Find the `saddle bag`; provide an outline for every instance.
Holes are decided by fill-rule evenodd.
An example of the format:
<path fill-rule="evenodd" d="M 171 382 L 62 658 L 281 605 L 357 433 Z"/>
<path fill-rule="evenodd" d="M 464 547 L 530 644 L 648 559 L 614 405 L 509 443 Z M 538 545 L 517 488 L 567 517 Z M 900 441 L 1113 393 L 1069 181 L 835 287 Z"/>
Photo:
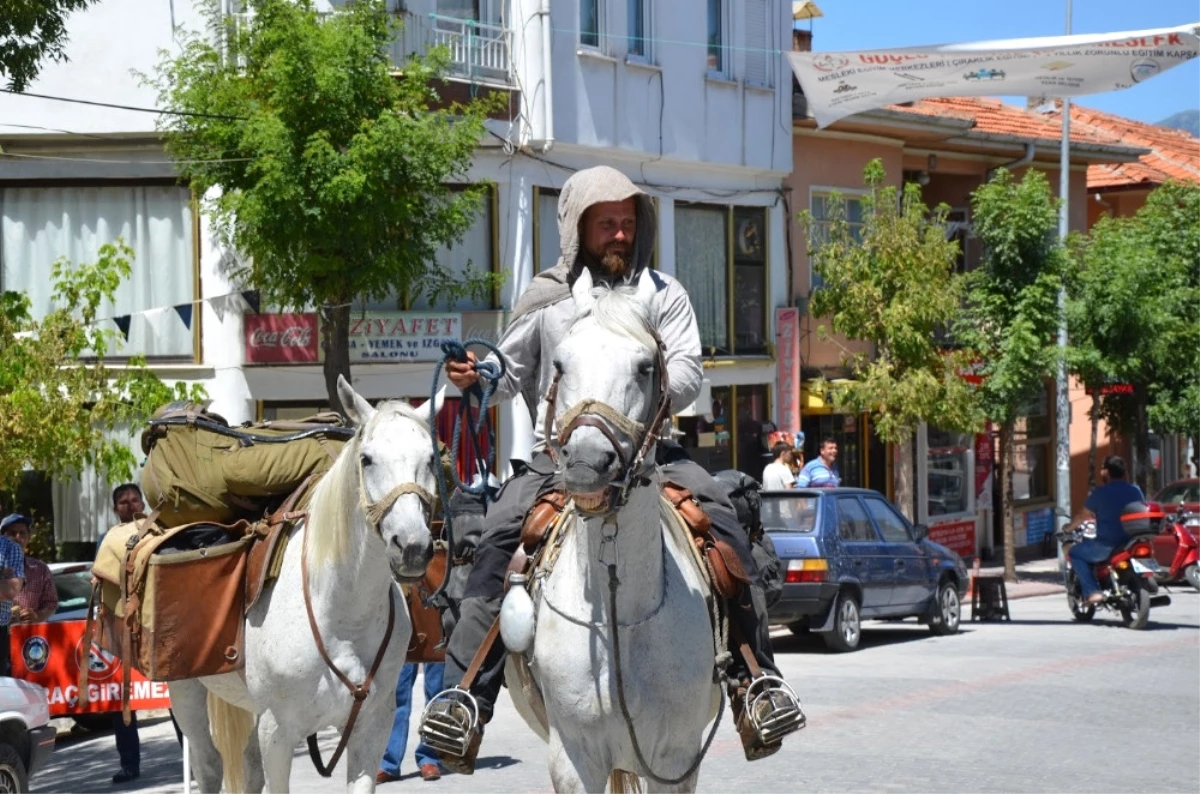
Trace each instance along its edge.
<path fill-rule="evenodd" d="M 721 598 L 728 599 L 739 596 L 744 585 L 751 582 L 735 550 L 726 543 L 713 537 L 711 530 L 711 521 L 688 489 L 671 482 L 663 482 L 661 491 L 688 527 L 712 580 L 712 587 Z"/>
<path fill-rule="evenodd" d="M 95 641 L 102 648 L 120 658 L 126 667 L 133 666 L 152 681 L 169 681 L 237 671 L 244 666 L 244 619 L 248 552 L 256 539 L 256 528 L 243 520 L 230 525 L 201 522 L 166 529 L 146 518 L 111 528 L 99 549 L 92 571 L 98 581 L 96 597 L 99 633 Z"/>
<path fill-rule="evenodd" d="M 436 663 L 445 661 L 445 646 L 441 614 L 436 606 L 426 606 L 424 602 L 440 585 L 445 575 L 448 562 L 447 550 L 439 547 L 435 549 L 434 555 L 420 581 L 413 585 L 403 587 L 412 626 L 412 634 L 407 651 L 406 661 L 412 663 Z"/>

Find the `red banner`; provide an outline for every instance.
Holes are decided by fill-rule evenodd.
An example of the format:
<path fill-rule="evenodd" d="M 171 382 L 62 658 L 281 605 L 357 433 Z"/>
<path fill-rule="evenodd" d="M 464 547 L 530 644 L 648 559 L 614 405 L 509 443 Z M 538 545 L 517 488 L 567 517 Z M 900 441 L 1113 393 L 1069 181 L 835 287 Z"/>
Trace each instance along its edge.
<path fill-rule="evenodd" d="M 244 317 L 244 359 L 246 363 L 258 364 L 271 363 L 314 363 L 318 361 L 317 315 L 313 313 L 301 314 L 274 314 L 248 315 Z"/>
<path fill-rule="evenodd" d="M 777 398 L 777 429 L 787 433 L 793 433 L 800 430 L 800 367 L 798 341 L 799 337 L 799 310 L 795 308 L 777 308 L 775 315 L 776 324 Z"/>
<path fill-rule="evenodd" d="M 950 549 L 965 559 L 970 559 L 975 555 L 976 545 L 975 539 L 976 531 L 976 525 L 974 520 L 969 520 L 929 526 L 929 539 Z"/>
<path fill-rule="evenodd" d="M 86 620 L 33 624 L 13 624 L 10 629 L 10 646 L 13 676 L 45 687 L 48 693 L 49 712 L 51 716 L 118 711 L 121 707 L 121 665 L 119 661 L 93 643 L 88 656 L 89 671 L 88 704 L 80 706 L 78 695 L 79 666 L 83 653 L 83 638 Z M 136 710 L 170 708 L 168 685 L 164 682 L 150 682 L 135 669 L 131 673 L 131 709 Z"/>

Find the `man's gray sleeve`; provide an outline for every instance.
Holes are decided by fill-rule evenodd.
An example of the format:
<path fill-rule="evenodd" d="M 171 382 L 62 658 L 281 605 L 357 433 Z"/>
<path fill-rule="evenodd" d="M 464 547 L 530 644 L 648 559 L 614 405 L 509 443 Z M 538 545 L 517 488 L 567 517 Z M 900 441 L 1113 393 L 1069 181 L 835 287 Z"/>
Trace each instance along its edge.
<path fill-rule="evenodd" d="M 658 330 L 666 349 L 667 370 L 673 411 L 679 411 L 694 402 L 700 391 L 703 370 L 701 360 L 701 347 L 697 321 L 688 294 L 679 282 L 671 279 L 663 291 Z"/>
<path fill-rule="evenodd" d="M 493 406 L 511 399 L 521 392 L 523 384 L 536 379 L 540 352 L 540 311 L 526 312 L 509 324 L 498 345 L 500 351 L 504 355 L 507 367 L 505 374 L 499 381 L 491 402 Z M 497 356 L 493 353 L 485 360 L 495 362 Z"/>

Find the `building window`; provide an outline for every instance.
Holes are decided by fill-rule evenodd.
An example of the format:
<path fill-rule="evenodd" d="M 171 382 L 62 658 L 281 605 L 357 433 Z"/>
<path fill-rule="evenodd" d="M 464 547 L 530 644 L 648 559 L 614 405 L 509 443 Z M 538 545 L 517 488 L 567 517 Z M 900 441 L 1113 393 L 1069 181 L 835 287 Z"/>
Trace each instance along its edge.
<path fill-rule="evenodd" d="M 769 302 L 767 292 L 766 209 L 677 203 L 675 212 L 676 234 L 676 276 L 691 295 L 701 335 L 701 343 L 707 355 L 753 355 L 766 353 L 766 308 Z"/>
<path fill-rule="evenodd" d="M 107 354 L 119 357 L 141 354 L 151 358 L 193 360 L 195 351 L 197 263 L 192 199 L 189 190 L 173 185 L 83 187 L 17 187 L 0 189 L 0 289 L 27 293 L 34 318 L 44 317 L 52 308 L 51 266 L 62 257 L 74 265 L 96 262 L 101 246 L 121 240 L 132 249 L 131 275 L 117 286 L 114 303 L 100 307 L 99 317 L 130 316 L 127 342 Z M 179 311 L 147 313 L 147 310 L 187 305 L 193 322 L 186 324 Z"/>
<path fill-rule="evenodd" d="M 927 459 L 927 516 L 932 517 L 967 513 L 970 507 L 969 490 L 974 486 L 969 477 L 969 458 L 974 442 L 974 434 L 946 431 L 930 426 L 927 431 L 928 446 Z"/>
<path fill-rule="evenodd" d="M 971 238 L 971 224 L 969 218 L 969 211 L 964 208 L 950 210 L 947 216 L 946 223 L 947 239 L 958 241 L 959 247 L 955 262 L 955 272 L 961 274 L 975 267 L 968 253 L 968 245 Z"/>
<path fill-rule="evenodd" d="M 745 0 L 745 46 L 744 77 L 747 84 L 768 87 L 772 84 L 771 66 L 776 51 L 772 44 L 770 33 L 772 28 L 769 24 L 770 4 L 769 0 Z"/>
<path fill-rule="evenodd" d="M 1053 459 L 1051 424 L 1048 408 L 1049 401 L 1047 389 L 1043 389 L 1032 400 L 1021 418 L 1014 423 L 1013 444 L 1013 499 L 1018 500 L 1044 500 L 1051 496 L 1050 488 Z"/>
<path fill-rule="evenodd" d="M 535 274 L 548 270 L 556 265 L 560 255 L 561 243 L 557 220 L 557 206 L 560 194 L 559 190 L 535 187 L 535 242 L 536 248 L 533 266 Z"/>
<path fill-rule="evenodd" d="M 724 0 L 707 0 L 707 71 L 714 74 L 723 75 L 726 69 L 725 44 Z"/>
<path fill-rule="evenodd" d="M 645 0 L 627 0 L 627 35 L 628 39 L 627 54 L 638 59 L 649 60 L 649 55 L 648 43 L 646 33 L 648 26 L 646 17 L 647 11 Z"/>
<path fill-rule="evenodd" d="M 737 421 L 735 429 L 736 455 L 735 467 L 761 481 L 764 467 L 771 459 L 765 439 L 774 428 L 769 419 L 771 412 L 769 402 L 769 389 L 764 383 L 755 385 L 738 385 L 735 390 L 735 400 L 737 415 Z"/>
<path fill-rule="evenodd" d="M 496 248 L 495 206 L 496 194 L 493 187 L 484 193 L 472 226 L 458 243 L 441 247 L 435 257 L 437 265 L 453 276 L 461 279 L 469 269 L 474 272 L 495 272 Z M 464 296 L 454 301 L 435 295 L 431 302 L 427 293 L 414 297 L 394 293 L 379 300 L 356 301 L 354 311 L 438 310 L 457 311 L 488 311 L 496 308 L 495 290 L 488 290 L 484 293 Z"/>
<path fill-rule="evenodd" d="M 771 460 L 764 441 L 765 435 L 774 427 L 770 422 L 770 389 L 766 383 L 715 387 L 711 388 L 711 413 L 705 415 L 676 417 L 679 435 L 679 443 L 687 449 L 692 459 L 712 474 L 733 467 L 760 479 L 764 466 Z"/>
<path fill-rule="evenodd" d="M 854 240 L 861 243 L 864 225 L 862 200 L 849 191 L 844 193 L 840 191 L 838 195 L 827 192 L 814 192 L 811 196 L 810 208 L 813 220 L 811 232 L 809 264 L 810 276 L 810 292 L 819 289 L 823 286 L 823 280 L 814 267 L 815 253 L 823 242 L 827 240 L 834 222 L 845 221 Z"/>
<path fill-rule="evenodd" d="M 580 0 L 580 45 L 596 48 L 600 48 L 603 31 L 602 19 L 603 13 L 602 0 Z"/>

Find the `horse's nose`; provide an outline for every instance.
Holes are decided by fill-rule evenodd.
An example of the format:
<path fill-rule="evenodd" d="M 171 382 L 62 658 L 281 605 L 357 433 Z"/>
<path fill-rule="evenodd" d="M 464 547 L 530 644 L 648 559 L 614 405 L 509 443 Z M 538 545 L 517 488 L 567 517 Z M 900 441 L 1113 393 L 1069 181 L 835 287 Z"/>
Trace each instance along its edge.
<path fill-rule="evenodd" d="M 395 537 L 392 541 L 401 549 L 401 559 L 403 567 L 406 571 L 424 571 L 433 557 L 434 551 L 432 540 L 426 543 L 415 543 L 403 544 Z"/>

